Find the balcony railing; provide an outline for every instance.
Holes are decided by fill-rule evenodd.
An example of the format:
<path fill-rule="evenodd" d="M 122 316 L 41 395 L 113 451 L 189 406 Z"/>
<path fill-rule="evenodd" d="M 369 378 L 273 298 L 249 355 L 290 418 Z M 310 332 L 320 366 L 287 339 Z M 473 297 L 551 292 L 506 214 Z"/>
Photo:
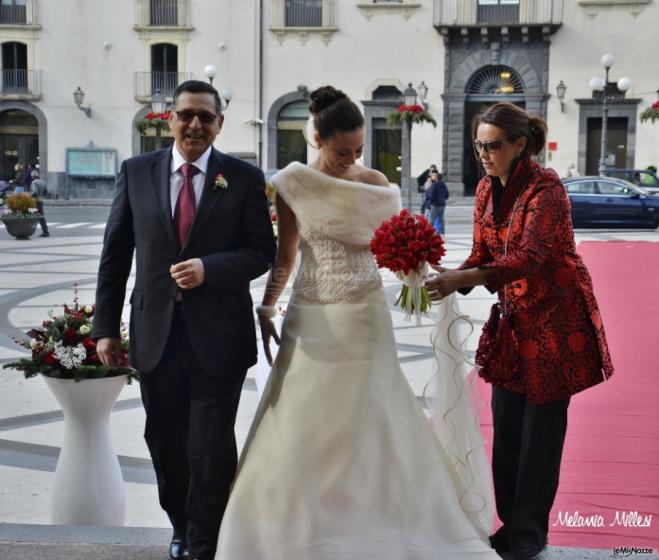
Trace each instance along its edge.
<path fill-rule="evenodd" d="M 507 2 L 501 2 L 481 3 L 476 0 L 435 0 L 434 13 L 434 26 L 439 27 L 455 27 L 485 25 L 560 25 L 562 21 L 564 0 L 521 0 L 517 3 Z"/>
<path fill-rule="evenodd" d="M 158 91 L 163 94 L 166 98 L 171 98 L 177 86 L 184 81 L 191 79 L 191 73 L 175 72 L 135 72 L 134 78 L 135 84 L 135 96 L 138 101 L 144 102 L 148 102 L 152 96 Z"/>
<path fill-rule="evenodd" d="M 37 18 L 37 13 L 36 0 L 8 0 L 4 1 L 0 0 L 0 25 L 19 26 L 31 26 L 38 25 Z"/>
<path fill-rule="evenodd" d="M 189 7 L 190 5 L 189 0 L 136 0 L 136 27 L 190 27 Z"/>
<path fill-rule="evenodd" d="M 331 28 L 335 26 L 335 0 L 271 0 L 272 11 L 271 28 Z"/>
<path fill-rule="evenodd" d="M 41 70 L 14 70 L 16 69 L 6 70 L 0 70 L 0 99 L 30 99 L 35 100 L 41 98 Z"/>

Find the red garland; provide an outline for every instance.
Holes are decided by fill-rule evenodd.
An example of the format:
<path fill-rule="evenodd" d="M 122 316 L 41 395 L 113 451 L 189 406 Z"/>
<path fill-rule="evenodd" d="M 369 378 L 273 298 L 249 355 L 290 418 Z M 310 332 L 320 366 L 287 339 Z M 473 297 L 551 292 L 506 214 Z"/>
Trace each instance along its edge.
<path fill-rule="evenodd" d="M 399 214 L 384 222 L 375 232 L 371 244 L 371 250 L 375 257 L 379 268 L 386 268 L 393 272 L 401 272 L 406 275 L 411 271 L 418 271 L 424 262 L 431 264 L 438 264 L 442 256 L 445 255 L 444 240 L 423 216 L 411 214 L 407 209 L 403 209 Z"/>

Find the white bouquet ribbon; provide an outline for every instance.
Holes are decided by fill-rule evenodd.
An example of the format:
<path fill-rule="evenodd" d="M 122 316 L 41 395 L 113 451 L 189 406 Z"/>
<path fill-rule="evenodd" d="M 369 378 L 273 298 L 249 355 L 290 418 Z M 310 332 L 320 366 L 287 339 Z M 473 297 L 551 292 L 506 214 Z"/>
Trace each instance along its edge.
<path fill-rule="evenodd" d="M 430 305 L 427 291 L 425 287 L 425 279 L 429 268 L 427 262 L 422 262 L 417 270 L 406 273 L 400 272 L 396 273 L 397 278 L 403 282 L 403 287 L 396 301 L 396 305 L 400 305 L 405 312 L 405 320 L 410 322 L 413 314 L 415 317 L 417 326 L 421 325 L 421 316 L 425 314 Z"/>

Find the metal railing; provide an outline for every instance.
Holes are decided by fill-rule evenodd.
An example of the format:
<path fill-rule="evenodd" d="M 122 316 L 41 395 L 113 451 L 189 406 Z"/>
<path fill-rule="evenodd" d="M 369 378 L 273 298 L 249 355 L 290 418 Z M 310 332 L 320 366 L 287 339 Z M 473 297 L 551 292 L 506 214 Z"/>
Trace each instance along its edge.
<path fill-rule="evenodd" d="M 151 26 L 186 27 L 190 25 L 189 10 L 190 3 L 189 0 L 136 0 L 136 25 L 142 27 Z"/>
<path fill-rule="evenodd" d="M 277 28 L 290 27 L 331 27 L 335 26 L 335 0 L 271 0 L 272 17 L 271 20 L 271 27 Z"/>
<path fill-rule="evenodd" d="M 434 11 L 434 26 L 454 26 L 498 24 L 538 25 L 547 24 L 562 24 L 564 0 L 521 0 L 517 3 L 507 2 L 492 2 L 482 3 L 477 0 L 435 0 Z"/>
<path fill-rule="evenodd" d="M 13 97 L 25 95 L 27 97 L 37 97 L 41 95 L 41 72 L 37 70 L 17 69 L 2 69 L 0 72 L 0 95 Z"/>
<path fill-rule="evenodd" d="M 37 13 L 36 0 L 0 0 L 0 25 L 37 25 Z"/>
<path fill-rule="evenodd" d="M 135 72 L 134 77 L 135 95 L 136 99 L 143 101 L 149 99 L 158 91 L 163 94 L 166 98 L 171 98 L 177 86 L 181 83 L 191 78 L 191 73 L 175 72 Z"/>

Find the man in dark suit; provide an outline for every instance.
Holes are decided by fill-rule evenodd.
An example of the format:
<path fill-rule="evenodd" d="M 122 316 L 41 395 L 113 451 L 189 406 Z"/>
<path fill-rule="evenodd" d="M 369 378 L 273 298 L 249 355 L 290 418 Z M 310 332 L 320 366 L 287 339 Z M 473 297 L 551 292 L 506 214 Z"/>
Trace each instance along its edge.
<path fill-rule="evenodd" d="M 220 524 L 238 461 L 234 427 L 241 388 L 248 368 L 256 362 L 256 341 L 249 282 L 265 273 L 273 261 L 276 249 L 267 203 L 263 173 L 256 168 L 219 152 L 211 147 L 224 121 L 219 93 L 206 82 L 188 81 L 177 87 L 169 124 L 175 138 L 174 147 L 123 161 L 105 234 L 99 271 L 93 332 L 101 362 L 114 365 L 118 354 L 120 321 L 134 251 L 136 255 L 136 279 L 131 297 L 130 342 L 131 363 L 140 371 L 142 398 L 146 411 L 145 437 L 157 476 L 160 503 L 172 522 L 174 532 L 168 555 L 173 559 L 187 557 L 209 560 L 214 556 Z"/>

